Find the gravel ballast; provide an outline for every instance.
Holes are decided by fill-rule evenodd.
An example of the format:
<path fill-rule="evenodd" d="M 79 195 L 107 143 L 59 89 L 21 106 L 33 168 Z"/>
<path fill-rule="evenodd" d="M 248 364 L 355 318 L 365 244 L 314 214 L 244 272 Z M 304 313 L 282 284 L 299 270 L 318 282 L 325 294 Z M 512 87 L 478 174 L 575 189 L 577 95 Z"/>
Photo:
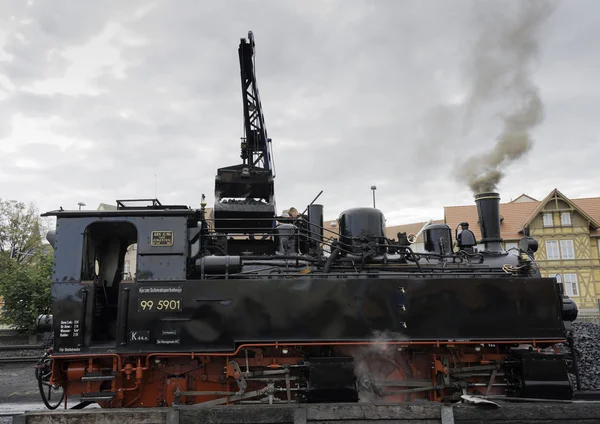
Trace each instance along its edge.
<path fill-rule="evenodd" d="M 577 321 L 573 323 L 574 346 L 575 350 L 574 354 L 576 355 L 582 391 L 587 390 L 592 390 L 596 391 L 600 390 L 600 324 L 592 322 Z M 559 345 L 560 348 L 563 353 L 570 354 L 568 345 Z M 575 375 L 571 375 L 572 384 L 574 389 L 576 389 L 576 379 Z"/>

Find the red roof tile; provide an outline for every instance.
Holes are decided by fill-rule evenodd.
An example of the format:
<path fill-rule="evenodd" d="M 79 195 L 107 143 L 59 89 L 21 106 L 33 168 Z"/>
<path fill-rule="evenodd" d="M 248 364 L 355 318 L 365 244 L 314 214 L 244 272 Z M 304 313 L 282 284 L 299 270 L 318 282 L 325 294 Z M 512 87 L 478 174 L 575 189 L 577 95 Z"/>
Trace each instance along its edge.
<path fill-rule="evenodd" d="M 570 199 L 576 206 L 582 209 L 592 218 L 597 222 L 600 222 L 600 197 L 594 197 L 592 198 L 588 198 Z M 600 229 L 595 229 L 597 230 L 591 231 L 591 235 L 596 236 L 600 236 Z"/>

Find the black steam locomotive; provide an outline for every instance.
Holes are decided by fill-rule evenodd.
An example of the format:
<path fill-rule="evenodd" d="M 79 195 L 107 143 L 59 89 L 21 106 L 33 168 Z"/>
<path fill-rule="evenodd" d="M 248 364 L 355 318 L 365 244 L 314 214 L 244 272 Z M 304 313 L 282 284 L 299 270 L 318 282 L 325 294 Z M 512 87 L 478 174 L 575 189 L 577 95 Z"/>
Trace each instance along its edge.
<path fill-rule="evenodd" d="M 180 205 L 164 205 L 156 200 L 118 201 L 116 210 L 92 211 L 52 211 L 45 215 L 57 217 L 57 228 L 48 237 L 56 252 L 52 287 L 53 315 L 40 317 L 40 326 L 53 331 L 53 343 L 38 372 L 39 385 L 63 392 L 54 402 L 44 393 L 44 402 L 52 409 L 67 396 L 76 399 L 84 406 L 94 402 L 104 407 L 136 407 L 202 403 L 207 405 L 248 403 L 412 401 L 419 399 L 437 401 L 460 400 L 463 395 L 564 399 L 572 398 L 568 359 L 554 347 L 569 340 L 570 325 L 577 315 L 577 308 L 553 278 L 542 278 L 535 262 L 536 242 L 531 236 L 522 238 L 518 255 L 502 250 L 498 193 L 481 193 L 475 197 L 485 249 L 479 250 L 474 235 L 468 229 L 456 236 L 448 225 L 432 224 L 423 229 L 425 252 L 414 252 L 406 233 L 394 239 L 386 238 L 384 213 L 374 208 L 353 208 L 339 214 L 339 233 L 332 238 L 323 225 L 323 205 L 312 204 L 298 217 L 276 216 L 272 159 L 254 72 L 254 41 L 251 33 L 239 46 L 246 132 L 242 145 L 242 164 L 217 170 L 214 208 L 211 217 L 203 199 L 199 210 Z"/>

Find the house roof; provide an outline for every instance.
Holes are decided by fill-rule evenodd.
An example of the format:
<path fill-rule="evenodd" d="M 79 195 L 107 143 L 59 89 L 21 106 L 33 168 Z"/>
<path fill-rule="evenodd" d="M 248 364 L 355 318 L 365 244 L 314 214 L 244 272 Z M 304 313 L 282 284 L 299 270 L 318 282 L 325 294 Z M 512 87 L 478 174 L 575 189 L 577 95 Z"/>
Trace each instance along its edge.
<path fill-rule="evenodd" d="M 571 199 L 572 202 L 578 207 L 582 209 L 587 212 L 587 214 L 597 222 L 600 222 L 600 197 L 594 197 L 592 198 L 587 198 Z"/>
<path fill-rule="evenodd" d="M 570 199 L 577 207 L 585 211 L 595 222 L 600 223 L 600 197 L 594 197 L 591 198 Z M 600 236 L 600 228 L 596 228 L 590 232 L 590 235 L 595 236 Z"/>
<path fill-rule="evenodd" d="M 576 210 L 585 218 L 589 221 L 591 226 L 593 230 L 597 230 L 600 226 L 596 220 L 588 214 L 586 210 L 580 207 L 570 199 L 568 198 L 557 189 L 555 188 L 540 202 L 538 202 L 538 205 L 523 222 L 522 227 L 523 228 L 530 224 L 530 223 L 544 208 L 548 201 L 556 197 L 563 199 L 570 206 Z"/>
<path fill-rule="evenodd" d="M 510 202 L 516 202 L 514 203 L 523 202 L 529 202 L 534 201 L 532 202 L 537 202 L 537 199 L 534 198 L 523 193 L 524 194 L 522 194 Z"/>

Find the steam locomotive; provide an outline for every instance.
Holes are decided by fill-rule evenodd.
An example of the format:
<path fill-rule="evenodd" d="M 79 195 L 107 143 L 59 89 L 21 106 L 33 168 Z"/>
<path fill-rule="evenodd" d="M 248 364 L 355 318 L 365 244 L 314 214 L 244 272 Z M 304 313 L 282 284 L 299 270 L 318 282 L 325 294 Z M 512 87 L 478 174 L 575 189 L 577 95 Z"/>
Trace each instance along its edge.
<path fill-rule="evenodd" d="M 313 202 L 297 218 L 276 215 L 273 162 L 254 71 L 254 38 L 250 32 L 248 39 L 241 39 L 239 51 L 246 131 L 241 146 L 242 163 L 218 169 L 215 181 L 215 206 L 210 214 L 203 196 L 200 208 L 161 204 L 157 199 L 119 200 L 115 210 L 46 212 L 57 219 L 56 230 L 47 235 L 56 255 L 52 281 L 53 315 L 39 317 L 39 329 L 52 332 L 52 344 L 36 370 L 44 403 L 51 409 L 74 397 L 80 408 L 95 402 L 105 408 L 169 406 L 181 404 L 232 405 L 247 403 L 343 402 L 458 401 L 465 395 L 509 398 L 570 399 L 574 395 L 570 379 L 571 364 L 556 346 L 569 341 L 572 322 L 577 316 L 577 308 L 553 278 L 542 278 L 534 258 L 538 243 L 531 237 L 522 238 L 518 255 L 502 250 L 498 193 L 481 193 L 475 196 L 482 236 L 478 242 L 469 229 L 453 233 L 447 224 L 431 224 L 423 227 L 424 253 L 412 250 L 414 238 L 400 232 L 393 240 L 386 236 L 384 213 L 376 208 L 352 208 L 339 214 L 339 234 L 330 234 L 324 227 L 324 207 Z M 126 268 L 127 258 L 135 258 L 134 276 Z"/>

